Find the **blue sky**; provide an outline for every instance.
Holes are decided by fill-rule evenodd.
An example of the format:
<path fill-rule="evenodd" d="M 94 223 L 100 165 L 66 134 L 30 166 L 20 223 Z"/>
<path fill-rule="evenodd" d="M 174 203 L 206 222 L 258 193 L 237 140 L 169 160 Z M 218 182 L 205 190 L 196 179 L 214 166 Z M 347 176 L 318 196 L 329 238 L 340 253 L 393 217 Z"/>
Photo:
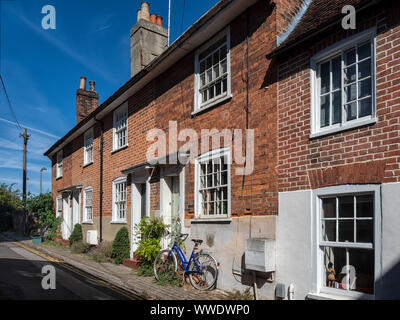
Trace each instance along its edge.
<path fill-rule="evenodd" d="M 27 190 L 33 193 L 39 193 L 40 168 L 45 167 L 49 170 L 43 172 L 43 192 L 51 191 L 51 163 L 43 154 L 57 139 L 61 137 L 74 126 L 76 121 L 75 104 L 75 92 L 79 85 L 80 76 L 85 75 L 87 79 L 96 81 L 96 88 L 100 97 L 100 103 L 104 101 L 130 78 L 130 48 L 129 31 L 136 22 L 137 11 L 140 7 L 141 0 L 0 0 L 1 12 L 0 70 L 6 85 L 8 94 L 19 122 L 23 127 L 27 127 L 31 136 L 28 145 L 28 179 Z M 0 183 L 16 183 L 17 188 L 22 189 L 22 140 L 19 136 L 20 131 L 13 122 L 13 117 L 8 107 L 2 88 L 0 94 Z M 217 0 L 172 0 L 171 19 L 171 42 L 217 2 Z M 44 16 L 41 12 L 44 5 L 53 5 L 56 10 L 56 30 L 42 30 L 41 21 Z M 165 28 L 167 26 L 168 0 L 151 0 L 150 5 L 150 12 L 163 16 Z M 185 7 L 183 23 L 181 17 Z"/>

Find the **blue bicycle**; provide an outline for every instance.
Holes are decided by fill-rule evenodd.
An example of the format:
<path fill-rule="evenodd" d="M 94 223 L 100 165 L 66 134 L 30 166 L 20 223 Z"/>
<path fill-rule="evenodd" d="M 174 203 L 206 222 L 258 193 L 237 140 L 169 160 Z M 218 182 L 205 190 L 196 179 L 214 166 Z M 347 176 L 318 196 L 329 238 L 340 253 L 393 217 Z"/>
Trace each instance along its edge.
<path fill-rule="evenodd" d="M 172 249 L 166 249 L 159 252 L 154 262 L 154 275 L 157 280 L 163 279 L 168 281 L 172 279 L 176 273 L 178 268 L 177 255 L 180 261 L 179 265 L 183 271 L 183 280 L 186 274 L 188 274 L 190 281 L 194 288 L 201 290 L 207 290 L 213 287 L 216 282 L 218 275 L 218 265 L 214 257 L 198 249 L 198 245 L 202 243 L 204 240 L 196 239 L 192 239 L 194 246 L 189 260 L 188 261 L 175 239 Z M 183 241 L 187 239 L 188 234 L 180 234 L 179 236 Z"/>

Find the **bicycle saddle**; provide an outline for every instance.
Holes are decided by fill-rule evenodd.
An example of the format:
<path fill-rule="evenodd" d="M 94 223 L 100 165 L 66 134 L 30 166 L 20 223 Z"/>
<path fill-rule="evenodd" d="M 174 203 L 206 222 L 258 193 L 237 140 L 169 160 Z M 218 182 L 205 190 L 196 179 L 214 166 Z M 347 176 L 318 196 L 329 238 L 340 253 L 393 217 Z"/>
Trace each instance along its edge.
<path fill-rule="evenodd" d="M 203 241 L 204 240 L 198 239 L 193 239 L 191 240 L 195 243 L 201 244 Z"/>

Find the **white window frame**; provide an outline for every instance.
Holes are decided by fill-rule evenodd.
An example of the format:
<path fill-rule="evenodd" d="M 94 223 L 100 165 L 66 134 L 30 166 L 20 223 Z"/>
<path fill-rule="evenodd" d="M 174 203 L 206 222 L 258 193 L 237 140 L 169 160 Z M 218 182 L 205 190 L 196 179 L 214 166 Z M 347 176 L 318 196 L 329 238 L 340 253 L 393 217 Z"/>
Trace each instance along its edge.
<path fill-rule="evenodd" d="M 85 132 L 84 137 L 84 165 L 87 165 L 93 163 L 94 155 L 94 132 L 93 128 L 91 128 Z M 89 162 L 89 152 L 91 152 L 91 159 Z M 91 144 L 89 144 L 89 143 L 91 139 Z"/>
<path fill-rule="evenodd" d="M 114 109 L 113 116 L 113 150 L 111 151 L 116 151 L 125 147 L 128 146 L 128 120 L 129 116 L 128 111 L 128 102 L 126 102 L 123 104 L 115 110 Z M 126 113 L 126 125 L 117 131 L 117 125 L 118 127 L 117 119 L 117 115 L 120 113 Z M 118 132 L 122 130 L 126 130 L 126 143 L 123 145 L 119 145 L 118 142 Z"/>
<path fill-rule="evenodd" d="M 230 148 L 223 148 L 210 151 L 201 155 L 195 159 L 195 208 L 195 216 L 197 219 L 208 220 L 214 220 L 229 219 L 231 216 L 231 153 Z M 227 214 L 211 215 L 206 215 L 202 214 L 201 202 L 200 197 L 200 164 L 222 156 L 226 157 L 227 161 Z"/>
<path fill-rule="evenodd" d="M 127 187 L 127 178 L 125 177 L 122 177 L 118 178 L 113 181 L 112 192 L 112 219 L 111 223 L 120 223 L 125 224 L 127 221 L 128 208 L 127 207 L 127 194 L 128 196 Z M 117 215 L 116 193 L 116 185 L 120 183 L 125 183 L 125 217 L 124 219 L 120 219 Z"/>
<path fill-rule="evenodd" d="M 56 165 L 56 179 L 61 178 L 63 173 L 63 150 L 59 150 L 61 151 L 58 151 L 56 156 L 57 160 Z"/>
<path fill-rule="evenodd" d="M 191 113 L 193 114 L 197 113 L 213 106 L 220 103 L 225 100 L 232 98 L 231 89 L 231 66 L 230 43 L 230 30 L 229 26 L 220 32 L 205 44 L 195 51 L 195 60 L 194 67 L 195 71 L 194 84 L 194 111 Z M 204 103 L 201 103 L 200 86 L 200 70 L 199 55 L 206 50 L 211 46 L 221 39 L 222 36 L 226 36 L 227 54 L 227 92 Z"/>
<path fill-rule="evenodd" d="M 87 187 L 84 189 L 83 198 L 83 219 L 82 223 L 93 223 L 93 188 L 91 187 Z M 87 192 L 91 192 L 92 194 L 92 202 L 91 206 L 92 212 L 92 218 L 90 219 L 88 219 L 87 212 L 87 207 L 88 209 L 87 202 Z"/>
<path fill-rule="evenodd" d="M 371 28 L 360 33 L 338 42 L 313 56 L 310 61 L 311 66 L 310 71 L 311 107 L 311 133 L 310 138 L 316 137 L 333 133 L 369 124 L 376 122 L 376 52 L 376 28 Z M 343 70 L 344 64 L 343 56 L 344 52 L 370 39 L 373 48 L 371 55 L 372 66 L 371 75 L 373 83 L 371 87 L 372 101 L 372 108 L 371 115 L 347 121 L 345 119 L 346 113 L 345 115 L 344 108 L 345 94 L 343 86 Z M 342 85 L 341 89 L 342 93 L 342 121 L 339 123 L 320 128 L 320 101 L 319 88 L 318 65 L 326 61 L 328 61 L 339 55 L 342 55 Z"/>
<path fill-rule="evenodd" d="M 63 209 L 63 207 L 62 196 L 57 196 L 56 199 L 56 218 L 61 217 L 62 217 Z M 61 206 L 59 202 L 59 201 L 61 200 Z"/>
<path fill-rule="evenodd" d="M 313 190 L 312 196 L 313 198 L 313 242 L 313 292 L 317 294 L 323 294 L 353 298 L 374 299 L 378 289 L 378 284 L 381 278 L 381 185 L 341 185 L 339 186 L 327 187 Z M 374 295 L 353 291 L 347 291 L 342 289 L 330 288 L 325 286 L 323 280 L 323 250 L 319 247 L 327 244 L 321 240 L 321 198 L 328 197 L 364 194 L 367 193 L 374 194 L 374 233 L 373 237 L 374 241 L 373 245 L 374 253 Z M 370 245 L 361 243 L 351 243 L 347 245 L 338 243 L 337 247 L 367 248 Z"/>

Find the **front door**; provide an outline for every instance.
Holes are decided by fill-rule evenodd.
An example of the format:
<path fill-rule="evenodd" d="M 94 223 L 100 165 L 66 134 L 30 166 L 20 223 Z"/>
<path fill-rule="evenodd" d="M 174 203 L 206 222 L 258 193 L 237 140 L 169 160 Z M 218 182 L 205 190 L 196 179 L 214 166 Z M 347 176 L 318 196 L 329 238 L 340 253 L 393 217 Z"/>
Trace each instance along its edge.
<path fill-rule="evenodd" d="M 73 205 L 72 224 L 72 230 L 75 225 L 80 223 L 80 194 L 81 196 L 80 190 L 77 190 L 73 192 Z"/>
<path fill-rule="evenodd" d="M 179 176 L 169 176 L 165 177 L 166 187 L 165 202 L 165 206 L 163 210 L 163 221 L 168 227 L 168 232 L 177 232 L 174 227 L 176 220 L 179 216 L 180 191 L 179 180 Z M 164 237 L 162 241 L 162 247 L 167 248 L 171 239 L 170 237 Z"/>

